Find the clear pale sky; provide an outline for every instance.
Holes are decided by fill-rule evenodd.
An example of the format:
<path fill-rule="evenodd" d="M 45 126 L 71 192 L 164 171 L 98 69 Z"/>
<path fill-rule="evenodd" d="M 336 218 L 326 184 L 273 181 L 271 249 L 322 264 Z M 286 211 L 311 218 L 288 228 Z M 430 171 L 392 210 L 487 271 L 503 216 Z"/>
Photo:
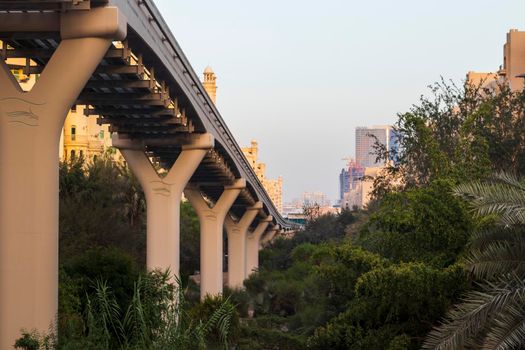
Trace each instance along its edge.
<path fill-rule="evenodd" d="M 366 1 L 344 0 L 268 0 L 264 1 L 228 0 L 154 0 L 196 71 L 200 74 L 209 63 L 218 77 L 218 108 L 240 145 L 248 145 L 251 139 L 259 140 L 260 159 L 267 163 L 267 177 L 284 177 L 284 200 L 288 201 L 306 191 L 323 190 L 332 200 L 338 197 L 338 174 L 345 163 L 341 158 L 354 155 L 354 127 L 394 123 L 397 113 L 405 111 L 422 95 L 428 92 L 427 85 L 443 77 L 459 82 L 463 81 L 467 71 L 494 71 L 502 64 L 502 53 L 507 31 L 511 28 L 525 30 L 525 0 L 390 0 Z"/>

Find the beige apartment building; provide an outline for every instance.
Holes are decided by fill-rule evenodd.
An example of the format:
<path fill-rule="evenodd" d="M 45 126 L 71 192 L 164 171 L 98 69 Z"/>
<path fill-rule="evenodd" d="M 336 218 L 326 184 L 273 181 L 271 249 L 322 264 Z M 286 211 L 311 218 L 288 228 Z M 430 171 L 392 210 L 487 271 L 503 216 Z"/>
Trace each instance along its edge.
<path fill-rule="evenodd" d="M 258 157 L 258 142 L 254 140 L 251 141 L 251 146 L 242 148 L 243 152 L 262 184 L 275 206 L 281 214 L 283 210 L 282 195 L 282 185 L 283 183 L 281 175 L 276 179 L 270 179 L 266 178 L 266 164 L 259 162 Z"/>
<path fill-rule="evenodd" d="M 92 159 L 102 155 L 112 145 L 111 140 L 111 136 L 108 124 L 100 125 L 97 122 L 97 116 L 85 116 L 84 113 L 86 106 L 78 105 L 72 107 L 65 121 L 61 140 L 60 155 L 60 159 L 65 160 L 69 160 L 78 157 L 82 157 L 85 159 Z"/>
<path fill-rule="evenodd" d="M 497 72 L 479 72 L 471 71 L 467 73 L 467 82 L 472 84 L 475 86 L 489 87 L 494 86 L 499 82 L 507 80 L 512 90 L 517 91 L 522 90 L 524 86 L 525 66 L 525 31 L 520 31 L 516 29 L 512 29 L 507 33 L 506 42 L 503 47 L 503 64 Z"/>

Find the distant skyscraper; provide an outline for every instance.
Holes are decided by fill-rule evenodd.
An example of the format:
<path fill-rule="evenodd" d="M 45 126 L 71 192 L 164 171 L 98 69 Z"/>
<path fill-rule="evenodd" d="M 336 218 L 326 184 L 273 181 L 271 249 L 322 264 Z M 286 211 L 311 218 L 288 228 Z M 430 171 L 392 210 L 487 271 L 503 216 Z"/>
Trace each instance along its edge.
<path fill-rule="evenodd" d="M 362 179 L 365 174 L 365 168 L 361 166 L 355 162 L 349 165 L 350 184 L 349 188 L 351 189 L 355 189 L 362 180 Z"/>
<path fill-rule="evenodd" d="M 349 161 L 346 169 L 342 169 L 339 177 L 340 199 L 339 197 L 340 203 L 344 200 L 345 194 L 352 190 L 356 189 L 364 175 L 364 167 L 360 166 L 354 159 L 350 158 L 344 158 Z"/>
<path fill-rule="evenodd" d="M 376 161 L 377 157 L 374 146 L 377 141 L 389 148 L 390 146 L 390 136 L 391 126 L 375 126 L 371 127 L 356 127 L 356 148 L 356 162 L 363 167 L 380 167 L 386 163 L 382 160 Z"/>
<path fill-rule="evenodd" d="M 397 165 L 399 161 L 402 151 L 402 149 L 400 143 L 401 142 L 400 137 L 400 133 L 392 128 L 389 131 L 389 143 L 388 147 L 390 152 L 389 157 L 392 162 Z"/>
<path fill-rule="evenodd" d="M 339 176 L 339 199 L 341 202 L 344 198 L 344 193 L 348 192 L 350 189 L 350 174 L 348 170 L 343 168 Z"/>

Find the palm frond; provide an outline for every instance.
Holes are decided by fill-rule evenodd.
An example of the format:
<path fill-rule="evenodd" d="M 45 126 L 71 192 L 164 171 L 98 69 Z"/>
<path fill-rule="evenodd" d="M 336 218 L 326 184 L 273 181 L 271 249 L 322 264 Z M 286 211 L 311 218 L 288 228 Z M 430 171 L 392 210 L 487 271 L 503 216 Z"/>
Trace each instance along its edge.
<path fill-rule="evenodd" d="M 523 341 L 525 338 L 525 310 L 523 305 L 511 302 L 493 321 L 482 347 L 483 350 L 508 350 L 521 349 L 523 346 Z"/>
<path fill-rule="evenodd" d="M 120 344 L 122 342 L 121 335 L 124 334 L 122 325 L 120 321 L 120 308 L 113 294 L 111 294 L 110 289 L 105 281 L 96 280 L 96 303 L 98 315 L 97 316 L 102 324 L 102 328 L 109 339 L 111 333 L 116 335 Z"/>
<path fill-rule="evenodd" d="M 481 216 L 493 214 L 499 215 L 501 222 L 506 225 L 521 224 L 525 224 L 525 185 L 512 175 L 502 173 L 497 175 L 490 181 L 475 181 L 459 185 L 454 190 L 455 194 L 464 198 L 470 202 L 477 214 Z"/>
<path fill-rule="evenodd" d="M 482 278 L 491 279 L 496 276 L 511 272 L 521 275 L 525 275 L 525 236 L 516 242 L 502 241 L 493 242 L 487 245 L 482 249 L 471 250 L 465 259 L 467 269 L 471 272 L 478 278 Z"/>
<path fill-rule="evenodd" d="M 452 350 L 459 349 L 467 345 L 476 345 L 476 341 L 488 327 L 489 323 L 503 311 L 511 303 L 522 303 L 525 298 L 525 282 L 514 275 L 506 275 L 494 283 L 487 282 L 482 287 L 482 291 L 474 291 L 467 294 L 462 303 L 454 307 L 448 314 L 443 324 L 437 327 L 429 333 L 423 345 L 422 349 L 447 350 Z"/>
<path fill-rule="evenodd" d="M 473 250 L 479 249 L 482 250 L 487 246 L 492 243 L 497 242 L 507 242 L 512 243 L 520 241 L 525 239 L 525 228 L 520 225 L 507 226 L 499 225 L 492 225 L 492 226 L 475 231 L 471 236 L 470 241 L 469 248 Z"/>

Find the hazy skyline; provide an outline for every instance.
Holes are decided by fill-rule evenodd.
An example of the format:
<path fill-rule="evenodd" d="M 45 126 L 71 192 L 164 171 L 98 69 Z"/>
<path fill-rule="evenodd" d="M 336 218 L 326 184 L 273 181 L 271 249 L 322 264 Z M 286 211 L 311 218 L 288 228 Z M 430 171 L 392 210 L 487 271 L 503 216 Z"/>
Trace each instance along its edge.
<path fill-rule="evenodd" d="M 390 1 L 360 2 L 344 0 L 329 0 L 322 3 L 306 0 L 251 2 L 236 0 L 201 1 L 154 0 L 198 75 L 210 64 L 218 77 L 217 106 L 240 146 L 248 145 L 251 139 L 259 140 L 260 160 L 267 163 L 267 177 L 283 176 L 283 200 L 287 201 L 300 196 L 303 191 L 323 191 L 333 200 L 337 198 L 339 171 L 346 165 L 342 158 L 354 155 L 355 127 L 394 123 L 397 113 L 407 111 L 420 95 L 428 93 L 427 86 L 443 77 L 461 83 L 468 71 L 495 71 L 503 61 L 503 45 L 509 28 L 525 29 L 525 2 L 516 0 L 482 1 Z"/>

